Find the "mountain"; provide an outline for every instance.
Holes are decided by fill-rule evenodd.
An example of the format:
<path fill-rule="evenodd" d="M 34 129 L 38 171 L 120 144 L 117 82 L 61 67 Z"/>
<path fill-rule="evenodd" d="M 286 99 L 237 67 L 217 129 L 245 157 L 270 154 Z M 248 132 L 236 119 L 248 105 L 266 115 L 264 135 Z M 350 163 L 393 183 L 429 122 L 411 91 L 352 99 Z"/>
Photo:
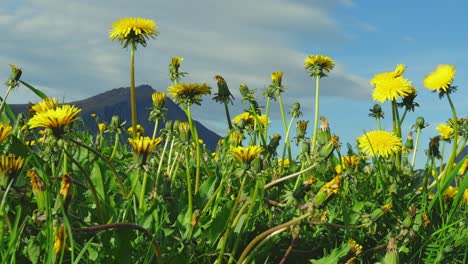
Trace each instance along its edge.
<path fill-rule="evenodd" d="M 80 101 L 69 102 L 69 104 L 74 105 L 82 109 L 80 116 L 88 127 L 94 134 L 97 130 L 97 126 L 95 121 L 91 114 L 96 114 L 99 118 L 99 122 L 106 122 L 108 125 L 113 115 L 118 115 L 123 120 L 127 121 L 126 126 L 131 127 L 130 88 L 117 88 Z M 151 136 L 154 128 L 154 123 L 148 120 L 150 109 L 152 106 L 152 101 L 151 94 L 156 91 L 149 85 L 136 86 L 137 121 L 145 130 L 145 135 Z M 199 122 L 195 121 L 199 136 L 204 142 L 209 149 L 214 150 L 218 141 L 221 137 L 207 128 Z M 182 109 L 169 98 L 166 98 L 165 108 L 167 108 L 167 120 L 176 120 L 187 121 L 186 116 Z M 28 104 L 12 104 L 10 106 L 16 115 L 20 112 L 27 113 Z M 160 121 L 159 125 L 159 129 L 164 128 L 164 122 Z"/>

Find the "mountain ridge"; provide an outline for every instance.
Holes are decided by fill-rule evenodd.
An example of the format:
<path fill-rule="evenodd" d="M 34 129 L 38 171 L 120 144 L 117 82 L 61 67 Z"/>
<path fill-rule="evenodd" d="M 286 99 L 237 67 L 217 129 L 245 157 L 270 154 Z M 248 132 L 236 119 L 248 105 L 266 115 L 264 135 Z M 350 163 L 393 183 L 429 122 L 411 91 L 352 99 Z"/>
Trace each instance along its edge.
<path fill-rule="evenodd" d="M 93 134 L 97 131 L 97 126 L 95 120 L 90 114 L 95 114 L 99 118 L 99 122 L 105 122 L 109 124 L 113 115 L 117 115 L 123 120 L 127 121 L 126 126 L 129 127 L 131 123 L 130 92 L 130 88 L 126 87 L 115 88 L 93 96 L 80 100 L 69 102 L 67 103 L 74 105 L 82 110 L 79 115 Z M 149 85 L 144 84 L 136 87 L 137 121 L 145 130 L 145 135 L 152 134 L 154 127 L 154 122 L 148 120 L 152 104 L 152 100 L 151 95 L 156 91 Z M 218 141 L 222 137 L 205 127 L 203 124 L 196 120 L 194 120 L 199 136 L 210 150 L 214 150 Z M 167 113 L 166 120 L 176 120 L 187 121 L 187 117 L 182 109 L 168 97 L 166 97 L 165 108 L 168 108 Z M 15 114 L 22 113 L 27 114 L 28 110 L 28 104 L 11 104 L 10 106 Z M 165 122 L 161 120 L 159 123 L 158 129 L 164 128 Z"/>

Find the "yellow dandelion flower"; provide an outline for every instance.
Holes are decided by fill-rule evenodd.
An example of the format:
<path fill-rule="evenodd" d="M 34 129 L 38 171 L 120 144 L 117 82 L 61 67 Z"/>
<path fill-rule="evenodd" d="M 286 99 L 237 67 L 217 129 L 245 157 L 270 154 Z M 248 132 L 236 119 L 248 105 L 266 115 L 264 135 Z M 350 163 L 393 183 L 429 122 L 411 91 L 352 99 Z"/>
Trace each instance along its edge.
<path fill-rule="evenodd" d="M 391 203 L 388 203 L 384 205 L 380 208 L 382 209 L 384 213 L 386 213 L 390 212 L 393 206 Z"/>
<path fill-rule="evenodd" d="M 263 149 L 262 147 L 258 146 L 250 146 L 246 147 L 238 146 L 239 147 L 234 147 L 230 149 L 229 153 L 236 159 L 240 162 L 249 165 L 251 161 L 252 161 L 259 156 Z"/>
<path fill-rule="evenodd" d="M 453 200 L 456 195 L 458 194 L 458 190 L 457 188 L 452 186 L 448 186 L 447 188 L 442 195 L 442 198 L 445 200 L 449 201 Z"/>
<path fill-rule="evenodd" d="M 153 105 L 158 108 L 162 108 L 164 106 L 166 98 L 166 93 L 164 92 L 154 92 L 152 95 L 152 97 Z"/>
<path fill-rule="evenodd" d="M 0 123 L 0 144 L 4 142 L 7 137 L 11 134 L 12 129 L 11 125 L 7 124 L 4 124 Z"/>
<path fill-rule="evenodd" d="M 30 112 L 34 113 L 35 114 L 44 112 L 55 109 L 58 107 L 58 99 L 56 98 L 45 98 L 44 100 L 35 104 L 31 106 L 31 108 Z"/>
<path fill-rule="evenodd" d="M 430 223 L 430 221 L 426 213 L 423 213 L 422 216 L 423 224 L 424 226 L 428 226 Z"/>
<path fill-rule="evenodd" d="M 466 204 L 468 204 L 468 188 L 466 189 L 465 190 L 463 196 L 463 202 Z"/>
<path fill-rule="evenodd" d="M 232 147 L 236 147 L 240 145 L 240 144 L 244 138 L 244 135 L 241 133 L 237 131 L 232 131 L 229 135 L 229 140 L 230 144 Z"/>
<path fill-rule="evenodd" d="M 265 125 L 270 122 L 270 121 L 266 115 L 258 115 L 257 118 L 258 116 L 258 120 L 261 125 Z M 252 118 L 254 118 L 253 116 Z"/>
<path fill-rule="evenodd" d="M 143 127 L 139 124 L 136 125 L 136 129 L 137 133 L 136 131 L 137 136 L 141 136 L 144 132 L 145 131 Z M 127 130 L 127 131 L 129 134 L 133 134 L 133 128 L 131 127 L 130 126 Z"/>
<path fill-rule="evenodd" d="M 365 133 L 362 137 L 357 138 L 359 149 L 368 155 L 374 157 L 378 155 L 384 158 L 387 158 L 401 150 L 403 146 L 400 138 L 388 132 L 378 130 L 380 131 L 372 131 Z"/>
<path fill-rule="evenodd" d="M 458 174 L 460 175 L 464 175 L 466 172 L 468 168 L 468 159 L 465 159 L 464 163 L 462 165 L 459 170 Z"/>
<path fill-rule="evenodd" d="M 374 86 L 375 86 L 380 82 L 384 80 L 391 79 L 399 77 L 404 73 L 406 66 L 403 64 L 398 64 L 397 66 L 396 64 L 395 70 L 391 72 L 384 72 L 377 74 L 371 79 L 370 83 Z"/>
<path fill-rule="evenodd" d="M 335 64 L 333 60 L 330 57 L 322 55 L 310 55 L 305 59 L 304 63 L 304 67 L 311 75 L 312 76 L 319 77 L 323 77 L 334 68 Z"/>
<path fill-rule="evenodd" d="M 35 128 L 40 127 L 52 129 L 54 135 L 58 136 L 63 133 L 63 128 L 68 125 L 72 123 L 76 118 L 77 114 L 82 110 L 74 106 L 67 105 L 63 105 L 58 107 L 54 109 L 50 109 L 44 112 L 38 113 L 29 120 L 28 124 L 31 128 Z"/>
<path fill-rule="evenodd" d="M 281 86 L 282 79 L 283 73 L 282 71 L 276 71 L 278 72 L 273 72 L 271 75 L 271 79 L 272 83 L 278 86 Z"/>
<path fill-rule="evenodd" d="M 15 156 L 14 154 L 11 154 L 7 155 L 2 155 L 0 159 L 0 186 L 6 186 L 11 180 L 12 179 L 16 178 L 21 170 L 24 164 L 24 158 L 20 156 Z"/>
<path fill-rule="evenodd" d="M 104 131 L 106 130 L 106 123 L 99 123 L 98 125 L 98 129 L 101 134 L 105 132 Z"/>
<path fill-rule="evenodd" d="M 290 161 L 287 157 L 286 159 L 282 160 L 284 159 L 278 159 L 278 165 L 280 166 L 282 165 L 284 167 L 288 167 L 290 165 Z"/>
<path fill-rule="evenodd" d="M 152 139 L 149 137 L 140 137 L 136 138 L 129 138 L 128 140 L 134 152 L 140 154 L 148 154 L 152 152 L 158 144 L 162 141 L 162 137 L 157 137 L 159 138 Z"/>
<path fill-rule="evenodd" d="M 45 190 L 45 185 L 43 181 L 40 177 L 35 169 L 30 169 L 29 171 L 28 169 L 27 175 L 30 179 L 31 183 L 31 189 L 34 191 L 32 192 L 43 191 Z"/>
<path fill-rule="evenodd" d="M 55 255 L 59 254 L 61 252 L 64 245 L 65 235 L 65 229 L 63 225 L 62 225 L 59 227 L 54 239 L 54 251 Z"/>
<path fill-rule="evenodd" d="M 184 58 L 176 56 L 174 57 L 172 57 L 171 60 L 171 65 L 173 65 L 177 70 L 180 67 L 181 63 L 184 59 Z"/>
<path fill-rule="evenodd" d="M 436 130 L 438 130 L 440 135 L 443 139 L 447 139 L 451 138 L 453 132 L 453 128 L 446 124 L 441 124 L 436 127 Z"/>
<path fill-rule="evenodd" d="M 342 156 L 341 159 L 342 166 L 346 169 L 346 168 L 350 168 L 354 169 L 358 166 L 360 161 L 360 157 L 356 155 L 352 155 L 348 156 Z"/>
<path fill-rule="evenodd" d="M 201 96 L 208 94 L 211 94 L 211 87 L 210 87 L 204 83 L 200 84 L 194 83 L 190 84 L 186 83 L 181 83 L 170 86 L 167 91 L 172 98 L 178 103 L 182 102 L 191 104 L 194 103 L 198 104 L 201 100 Z"/>
<path fill-rule="evenodd" d="M 66 203 L 70 200 L 71 196 L 72 178 L 70 173 L 68 172 L 62 176 L 62 178 L 60 190 L 59 192 L 62 197 L 63 201 Z"/>
<path fill-rule="evenodd" d="M 354 239 L 350 239 L 349 238 L 348 243 L 350 246 L 350 250 L 355 256 L 359 255 L 362 251 L 363 248 L 362 245 L 358 244 Z"/>
<path fill-rule="evenodd" d="M 447 92 L 451 84 L 456 73 L 455 68 L 455 66 L 453 65 L 442 64 L 437 67 L 436 70 L 430 73 L 424 78 L 423 83 L 425 87 L 433 91 L 440 91 Z"/>
<path fill-rule="evenodd" d="M 382 103 L 386 101 L 391 101 L 399 98 L 404 97 L 411 93 L 413 91 L 412 89 L 411 82 L 406 79 L 402 77 L 398 77 L 394 78 L 389 78 L 381 80 L 377 82 L 372 96 L 374 101 L 377 101 Z"/>
<path fill-rule="evenodd" d="M 122 45 L 123 43 L 126 48 L 130 43 L 139 44 L 146 46 L 146 41 L 150 38 L 155 38 L 159 33 L 157 30 L 157 24 L 153 20 L 136 17 L 137 18 L 128 17 L 119 19 L 112 24 L 112 28 L 109 33 L 109 37 L 113 42 L 116 38 Z"/>
<path fill-rule="evenodd" d="M 244 112 L 240 114 L 233 118 L 232 122 L 236 125 L 240 125 L 240 122 L 243 121 L 244 123 L 244 125 L 250 125 L 254 123 L 254 120 L 252 114 L 248 112 Z"/>

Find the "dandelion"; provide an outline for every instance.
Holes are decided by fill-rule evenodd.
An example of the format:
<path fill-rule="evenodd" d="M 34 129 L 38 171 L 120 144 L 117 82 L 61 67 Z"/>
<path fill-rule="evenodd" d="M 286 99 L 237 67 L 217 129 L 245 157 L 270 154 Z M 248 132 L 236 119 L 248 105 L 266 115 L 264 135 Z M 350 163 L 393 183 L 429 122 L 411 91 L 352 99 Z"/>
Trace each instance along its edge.
<path fill-rule="evenodd" d="M 383 80 L 391 79 L 399 77 L 404 73 L 406 66 L 402 64 L 397 64 L 394 71 L 390 72 L 383 72 L 375 75 L 370 81 L 371 85 L 375 86 L 380 82 Z"/>
<path fill-rule="evenodd" d="M 150 38 L 155 38 L 158 34 L 156 23 L 152 20 L 141 18 L 135 18 L 125 17 L 127 18 L 122 18 L 116 21 L 112 24 L 112 28 L 109 33 L 109 37 L 113 42 L 116 38 L 122 44 L 125 49 L 129 44 L 131 45 L 130 72 L 130 82 L 131 110 L 133 133 L 133 137 L 137 137 L 136 128 L 137 121 L 135 88 L 134 67 L 134 56 L 137 45 L 140 44 L 144 47 L 146 46 L 146 41 Z"/>
<path fill-rule="evenodd" d="M 23 166 L 24 162 L 24 158 L 20 156 L 16 156 L 13 154 L 9 154 L 7 155 L 2 155 L 0 159 L 0 186 L 1 186 L 5 187 L 11 180 L 16 178 L 21 170 Z"/>
<path fill-rule="evenodd" d="M 140 137 L 142 134 L 143 136 L 144 131 L 145 131 L 143 127 L 139 124 L 137 124 L 136 127 L 136 131 L 135 135 L 136 133 L 137 137 Z M 127 130 L 128 133 L 130 134 L 134 134 L 133 131 L 133 127 L 129 127 Z"/>
<path fill-rule="evenodd" d="M 444 139 L 450 139 L 453 132 L 453 128 L 446 124 L 441 124 L 436 127 L 436 130 L 438 130 L 441 138 Z"/>
<path fill-rule="evenodd" d="M 282 71 L 276 71 L 278 72 L 273 72 L 271 75 L 271 79 L 272 83 L 276 86 L 283 86 L 281 85 L 282 81 L 283 73 Z"/>
<path fill-rule="evenodd" d="M 55 255 L 59 254 L 61 252 L 65 242 L 64 243 L 65 237 L 65 230 L 63 225 L 61 225 L 58 229 L 54 239 L 54 251 Z"/>
<path fill-rule="evenodd" d="M 254 121 L 252 114 L 248 112 L 244 112 L 238 115 L 233 118 L 232 123 L 236 125 L 237 126 L 241 127 L 249 125 L 251 125 L 255 122 Z"/>
<path fill-rule="evenodd" d="M 327 76 L 326 73 L 330 72 L 334 68 L 335 64 L 331 58 L 327 56 L 319 55 L 310 55 L 305 59 L 304 64 L 305 69 L 309 72 L 310 76 L 316 78 L 315 109 L 314 125 L 313 129 L 314 129 L 312 141 L 312 150 L 315 150 L 316 145 L 317 141 L 317 134 L 319 115 L 319 106 L 320 84 L 320 78 Z"/>
<path fill-rule="evenodd" d="M 72 194 L 71 190 L 72 184 L 72 180 L 71 173 L 67 172 L 62 177 L 61 185 L 59 193 L 61 196 L 63 200 L 65 208 L 67 206 L 71 198 Z"/>
<path fill-rule="evenodd" d="M 47 110 L 48 111 L 38 113 L 34 116 L 28 121 L 28 125 L 32 128 L 42 127 L 47 128 L 52 130 L 54 135 L 58 137 L 62 135 L 64 131 L 64 127 L 70 124 L 76 120 L 76 115 L 82 110 L 74 106 L 67 105 L 63 105 L 56 108 Z"/>
<path fill-rule="evenodd" d="M 33 105 L 31 107 L 30 111 L 29 111 L 31 116 L 33 116 L 38 113 L 41 113 L 46 112 L 49 110 L 53 110 L 57 108 L 58 106 L 58 99 L 56 98 L 45 98 L 44 100 Z"/>
<path fill-rule="evenodd" d="M 413 89 L 410 81 L 402 77 L 398 77 L 394 78 L 390 78 L 378 81 L 373 92 L 372 96 L 374 101 L 377 101 L 382 103 L 386 101 L 391 101 L 399 98 L 404 97 L 413 92 Z"/>
<path fill-rule="evenodd" d="M 352 252 L 355 256 L 359 255 L 362 251 L 363 248 L 362 245 L 358 244 L 354 239 L 350 239 L 349 238 L 348 243 L 350 246 L 350 252 Z"/>
<path fill-rule="evenodd" d="M 350 155 L 348 156 L 342 156 L 341 159 L 341 163 L 344 169 L 348 168 L 355 169 L 358 167 L 360 161 L 360 157 L 356 155 Z"/>
<path fill-rule="evenodd" d="M 166 98 L 166 93 L 164 92 L 154 92 L 152 95 L 153 106 L 160 109 L 160 108 L 164 107 L 165 102 Z"/>
<path fill-rule="evenodd" d="M 152 152 L 158 144 L 162 141 L 162 137 L 157 137 L 159 138 L 152 139 L 149 137 L 140 137 L 136 138 L 129 138 L 128 140 L 134 152 L 138 154 L 148 154 Z"/>
<path fill-rule="evenodd" d="M 305 59 L 304 64 L 304 68 L 312 75 L 310 76 L 321 77 L 327 76 L 328 75 L 324 74 L 329 72 L 334 68 L 335 64 L 333 60 L 330 57 L 322 55 L 310 55 Z"/>
<path fill-rule="evenodd" d="M 434 91 L 443 92 L 450 92 L 451 84 L 456 73 L 454 65 L 441 64 L 436 69 L 436 70 L 430 73 L 425 77 L 423 82 L 424 86 L 430 90 Z"/>
<path fill-rule="evenodd" d="M 99 133 L 103 134 L 106 129 L 106 123 L 99 123 L 98 126 Z"/>
<path fill-rule="evenodd" d="M 457 188 L 450 185 L 449 185 L 442 195 L 442 198 L 447 201 L 449 201 L 453 200 L 458 193 L 458 189 Z"/>
<path fill-rule="evenodd" d="M 229 135 L 229 142 L 232 147 L 235 147 L 239 146 L 244 138 L 244 135 L 241 133 L 237 131 L 232 131 Z"/>
<path fill-rule="evenodd" d="M 468 204 L 468 188 L 466 188 L 463 194 L 463 198 L 462 198 L 464 203 L 467 204 Z"/>
<path fill-rule="evenodd" d="M 169 87 L 167 90 L 170 96 L 178 103 L 182 103 L 190 105 L 194 103 L 199 105 L 201 101 L 201 96 L 211 94 L 211 87 L 210 87 L 204 83 L 200 84 L 194 83 L 190 84 L 186 83 L 181 83 L 179 84 L 175 84 Z"/>
<path fill-rule="evenodd" d="M 46 199 L 45 192 L 45 184 L 41 178 L 39 176 L 36 170 L 35 169 L 32 169 L 28 170 L 27 175 L 30 179 L 31 183 L 31 188 L 35 198 L 36 198 L 36 202 L 38 206 L 38 209 L 42 211 L 43 210 L 45 209 L 45 203 Z"/>
<path fill-rule="evenodd" d="M 130 44 L 134 44 L 132 45 L 140 44 L 145 47 L 146 45 L 146 41 L 150 38 L 155 38 L 159 33 L 157 30 L 157 24 L 153 20 L 136 17 L 136 18 L 127 17 L 119 19 L 112 24 L 112 28 L 109 33 L 109 37 L 113 42 L 116 38 L 125 48 Z"/>
<path fill-rule="evenodd" d="M 0 144 L 4 142 L 7 137 L 11 134 L 12 129 L 11 125 L 7 124 L 0 123 Z"/>
<path fill-rule="evenodd" d="M 229 152 L 232 156 L 240 162 L 242 163 L 242 167 L 246 169 L 247 169 L 252 161 L 256 158 L 258 158 L 263 149 L 262 147 L 258 146 L 251 146 L 245 147 L 239 146 L 237 147 L 232 148 Z"/>
<path fill-rule="evenodd" d="M 400 138 L 388 132 L 378 130 L 380 131 L 372 131 L 365 133 L 362 137 L 357 138 L 358 144 L 359 149 L 368 155 L 374 157 L 378 155 L 384 158 L 388 158 L 388 157 L 401 151 L 402 147 L 402 143 Z"/>

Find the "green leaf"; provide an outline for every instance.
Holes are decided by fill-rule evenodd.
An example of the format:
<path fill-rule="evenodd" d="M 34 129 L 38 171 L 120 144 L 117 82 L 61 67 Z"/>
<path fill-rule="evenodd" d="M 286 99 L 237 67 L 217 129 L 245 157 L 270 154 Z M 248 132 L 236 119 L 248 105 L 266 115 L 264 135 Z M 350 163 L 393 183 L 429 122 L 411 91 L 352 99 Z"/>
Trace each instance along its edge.
<path fill-rule="evenodd" d="M 90 177 L 92 181 L 93 182 L 97 192 L 105 202 L 106 198 L 106 194 L 104 186 L 103 178 L 102 176 L 101 169 L 98 162 L 95 162 L 92 170 L 90 174 Z"/>
<path fill-rule="evenodd" d="M 335 248 L 330 254 L 320 259 L 316 260 L 310 260 L 311 263 L 316 264 L 338 264 L 340 259 L 346 256 L 348 253 L 350 249 L 350 245 L 347 243 L 343 243 L 339 248 Z"/>
<path fill-rule="evenodd" d="M 44 99 L 48 97 L 48 96 L 41 91 L 35 88 L 29 84 L 21 80 L 19 81 L 25 86 L 32 91 L 42 99 Z"/>
<path fill-rule="evenodd" d="M 217 240 L 219 236 L 223 233 L 227 225 L 229 218 L 234 202 L 232 200 L 228 202 L 225 205 L 221 210 L 216 216 L 212 223 L 212 224 L 209 230 L 209 238 L 212 242 L 213 241 Z"/>

